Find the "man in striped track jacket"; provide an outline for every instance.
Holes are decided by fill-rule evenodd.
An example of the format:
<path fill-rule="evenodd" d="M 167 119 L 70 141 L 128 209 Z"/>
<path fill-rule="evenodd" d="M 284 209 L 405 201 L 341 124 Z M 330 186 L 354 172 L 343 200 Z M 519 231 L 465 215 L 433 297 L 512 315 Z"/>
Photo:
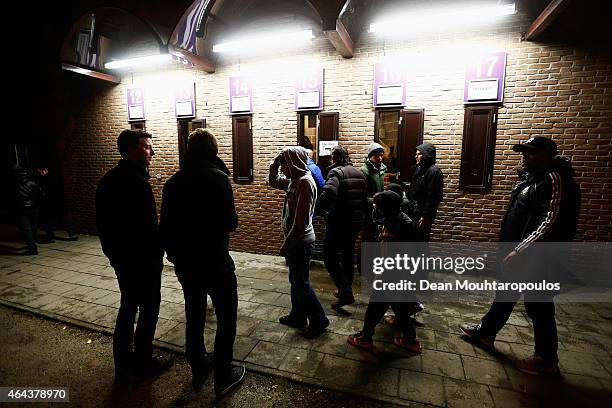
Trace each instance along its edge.
<path fill-rule="evenodd" d="M 575 235 L 580 207 L 580 190 L 574 179 L 574 172 L 568 159 L 557 155 L 557 146 L 553 140 L 540 136 L 535 136 L 524 142 L 513 146 L 513 150 L 523 154 L 523 170 L 518 173 L 522 177 L 512 192 L 506 214 L 502 222 L 500 236 L 501 247 L 509 248 L 502 254 L 502 268 L 527 278 L 535 278 L 538 274 L 538 264 L 542 262 L 534 251 L 536 242 L 565 242 L 572 241 Z M 535 300 L 526 294 L 525 309 L 533 324 L 534 331 L 535 351 L 534 356 L 517 362 L 517 369 L 530 374 L 558 374 L 558 342 L 553 299 L 554 294 Z M 476 345 L 486 348 L 492 349 L 496 335 L 503 328 L 520 296 L 520 292 L 509 292 L 496 292 L 496 298 L 488 312 L 477 325 L 461 325 L 462 333 Z M 513 281 L 517 281 L 515 275 Z"/>

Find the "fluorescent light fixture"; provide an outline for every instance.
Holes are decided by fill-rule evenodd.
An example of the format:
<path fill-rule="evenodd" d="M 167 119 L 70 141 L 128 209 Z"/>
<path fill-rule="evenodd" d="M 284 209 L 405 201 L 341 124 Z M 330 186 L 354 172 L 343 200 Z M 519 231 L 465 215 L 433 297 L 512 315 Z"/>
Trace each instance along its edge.
<path fill-rule="evenodd" d="M 165 53 L 160 54 L 120 60 L 109 62 L 105 64 L 105 69 L 123 69 L 139 67 L 152 67 L 161 65 L 165 65 L 173 60 L 172 55 Z"/>
<path fill-rule="evenodd" d="M 277 51 L 282 48 L 284 49 L 298 46 L 307 43 L 314 37 L 311 30 L 280 30 L 258 35 L 246 36 L 218 44 L 213 46 L 213 52 L 220 53 L 230 53 L 253 54 L 260 53 L 263 51 Z"/>
<path fill-rule="evenodd" d="M 468 30 L 475 26 L 494 24 L 504 17 L 516 13 L 515 3 L 499 5 L 484 4 L 478 5 L 470 5 L 421 9 L 405 13 L 396 14 L 391 17 L 382 19 L 370 24 L 370 32 L 383 36 L 401 36 L 458 29 Z"/>

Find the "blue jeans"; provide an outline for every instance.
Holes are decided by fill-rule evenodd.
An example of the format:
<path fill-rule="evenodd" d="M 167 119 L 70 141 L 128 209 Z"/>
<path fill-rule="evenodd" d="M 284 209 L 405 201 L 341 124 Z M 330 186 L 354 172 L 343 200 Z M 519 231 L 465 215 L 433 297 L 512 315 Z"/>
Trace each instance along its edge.
<path fill-rule="evenodd" d="M 311 326 L 315 327 L 324 323 L 326 319 L 325 313 L 316 295 L 309 282 L 309 271 L 311 254 L 314 248 L 314 243 L 298 243 L 287 252 L 287 261 L 289 269 L 289 279 L 291 286 L 291 311 L 289 315 L 291 319 L 297 322 L 304 322 L 308 321 Z"/>

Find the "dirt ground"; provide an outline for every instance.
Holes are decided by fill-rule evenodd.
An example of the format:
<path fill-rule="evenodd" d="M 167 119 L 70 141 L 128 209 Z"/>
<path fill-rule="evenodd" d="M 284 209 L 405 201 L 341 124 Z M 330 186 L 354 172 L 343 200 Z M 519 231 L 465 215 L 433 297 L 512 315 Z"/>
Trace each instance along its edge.
<path fill-rule="evenodd" d="M 0 386 L 39 387 L 70 387 L 70 406 L 95 407 L 180 407 L 213 406 L 212 382 L 209 378 L 201 393 L 195 393 L 191 388 L 189 367 L 183 355 L 174 354 L 175 364 L 169 371 L 156 379 L 134 383 L 120 390 L 113 387 L 112 337 L 61 323 L 47 320 L 26 312 L 0 306 L 0 343 L 2 351 L 0 366 Z M 291 382 L 285 379 L 248 372 L 244 384 L 235 392 L 215 405 L 221 407 L 386 407 L 391 406 L 338 392 L 319 389 Z M 19 405 L 11 403 L 11 407 Z"/>

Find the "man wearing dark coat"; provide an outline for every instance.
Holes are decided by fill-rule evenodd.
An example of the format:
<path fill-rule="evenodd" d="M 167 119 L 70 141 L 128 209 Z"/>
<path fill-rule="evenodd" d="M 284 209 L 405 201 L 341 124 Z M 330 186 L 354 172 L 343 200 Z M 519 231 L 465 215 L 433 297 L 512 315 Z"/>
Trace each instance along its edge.
<path fill-rule="evenodd" d="M 130 373 L 141 375 L 156 375 L 168 369 L 172 362 L 159 356 L 153 356 L 152 343 L 157 323 L 161 298 L 161 277 L 163 266 L 163 252 L 159 238 L 156 204 L 149 181 L 148 167 L 151 163 L 154 153 L 151 134 L 124 129 L 119 136 L 117 142 L 119 151 L 122 157 L 117 166 L 106 173 L 99 183 L 96 194 L 96 219 L 99 236 L 103 251 L 115 271 L 121 293 L 120 307 L 117 317 L 113 341 L 116 381 L 121 382 Z M 137 311 L 139 316 L 135 333 L 134 324 Z M 132 339 L 134 340 L 134 352 L 130 351 Z"/>
<path fill-rule="evenodd" d="M 579 187 L 574 180 L 574 172 L 568 159 L 557 155 L 557 146 L 553 140 L 542 136 L 535 136 L 524 142 L 513 147 L 514 151 L 523 153 L 523 169 L 519 172 L 520 180 L 512 191 L 506 214 L 502 222 L 500 236 L 501 247 L 507 249 L 501 252 L 501 269 L 510 271 L 510 275 L 538 275 L 540 270 L 539 266 L 551 261 L 543 258 L 540 253 L 534 251 L 539 242 L 569 242 L 573 240 L 576 231 L 580 207 L 581 195 Z M 540 374 L 559 375 L 557 348 L 558 342 L 553 299 L 554 294 L 535 297 L 529 293 L 525 293 L 525 309 L 533 324 L 535 351 L 533 356 L 517 361 L 517 368 L 526 373 L 536 375 Z M 464 335 L 476 345 L 488 349 L 492 349 L 497 334 L 505 325 L 520 296 L 520 292 L 498 291 L 491 307 L 480 323 L 475 325 L 467 324 L 459 326 Z"/>
<path fill-rule="evenodd" d="M 175 266 L 175 271 L 184 293 L 186 317 L 186 354 L 191 366 L 193 387 L 198 392 L 214 366 L 214 387 L 217 397 L 224 396 L 244 379 L 245 367 L 232 364 L 237 318 L 237 283 L 234 263 L 229 251 L 229 234 L 237 228 L 238 222 L 228 168 L 218 156 L 218 144 L 213 134 L 208 129 L 197 129 L 189 135 L 188 146 L 183 168 L 171 177 L 164 186 L 162 203 L 160 228 L 163 242 L 168 258 Z M 207 294 L 212 299 L 217 319 L 214 354 L 206 352 L 203 334 L 206 320 Z"/>
<path fill-rule="evenodd" d="M 427 242 L 430 240 L 431 228 L 436 216 L 438 207 L 443 197 L 443 173 L 436 164 L 436 149 L 433 144 L 425 143 L 416 147 L 415 159 L 416 161 L 416 168 L 409 188 L 406 194 L 408 199 L 412 204 L 412 211 L 408 216 L 415 221 L 420 238 L 420 241 Z"/>
<path fill-rule="evenodd" d="M 365 176 L 361 170 L 352 165 L 348 152 L 344 147 L 338 146 L 333 149 L 331 154 L 333 163 L 329 169 L 326 181 L 316 207 L 316 213 L 325 217 L 327 226 L 323 252 L 325 265 L 337 289 L 338 300 L 332 303 L 332 307 L 335 309 L 355 303 L 352 287 L 354 271 L 354 264 L 355 242 L 358 234 L 365 222 L 367 203 L 367 188 Z"/>

